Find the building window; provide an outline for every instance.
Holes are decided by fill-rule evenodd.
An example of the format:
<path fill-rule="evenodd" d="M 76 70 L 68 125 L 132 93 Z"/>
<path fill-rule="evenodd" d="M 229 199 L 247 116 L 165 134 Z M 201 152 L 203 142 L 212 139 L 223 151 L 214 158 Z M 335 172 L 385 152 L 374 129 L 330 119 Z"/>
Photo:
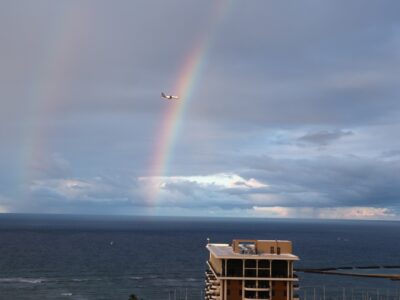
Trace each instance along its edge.
<path fill-rule="evenodd" d="M 270 253 L 273 254 L 275 253 L 274 248 L 272 245 L 270 248 Z"/>
<path fill-rule="evenodd" d="M 250 288 L 256 288 L 256 281 L 254 281 L 246 280 L 245 283 L 245 287 Z"/>
<path fill-rule="evenodd" d="M 258 297 L 256 297 L 256 292 L 254 291 L 245 291 L 244 298 L 250 299 L 254 299 Z"/>
<path fill-rule="evenodd" d="M 281 278 L 288 277 L 288 265 L 287 261 L 281 260 L 273 260 L 272 263 L 272 277 L 276 277 Z"/>
<path fill-rule="evenodd" d="M 269 268 L 269 261 L 267 260 L 259 260 L 258 265 L 259 268 Z"/>
<path fill-rule="evenodd" d="M 257 277 L 256 270 L 257 269 L 246 269 L 245 272 L 245 277 Z"/>
<path fill-rule="evenodd" d="M 258 287 L 261 288 L 269 288 L 269 283 L 268 281 L 264 281 L 260 280 L 259 282 L 258 280 Z"/>
<path fill-rule="evenodd" d="M 281 253 L 281 248 L 279 247 L 277 247 L 277 254 L 280 255 Z"/>
<path fill-rule="evenodd" d="M 242 277 L 243 275 L 243 261 L 238 259 L 229 259 L 227 262 L 227 276 L 234 277 Z"/>
<path fill-rule="evenodd" d="M 245 260 L 245 267 L 248 268 L 256 268 L 256 260 Z"/>

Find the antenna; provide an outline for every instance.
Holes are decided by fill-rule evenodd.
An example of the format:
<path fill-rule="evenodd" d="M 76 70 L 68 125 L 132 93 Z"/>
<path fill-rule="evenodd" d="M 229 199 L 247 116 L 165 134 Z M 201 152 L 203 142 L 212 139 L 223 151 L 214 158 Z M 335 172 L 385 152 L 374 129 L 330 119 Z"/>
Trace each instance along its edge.
<path fill-rule="evenodd" d="M 210 238 L 208 236 L 207 238 L 207 244 L 211 243 L 210 242 Z"/>

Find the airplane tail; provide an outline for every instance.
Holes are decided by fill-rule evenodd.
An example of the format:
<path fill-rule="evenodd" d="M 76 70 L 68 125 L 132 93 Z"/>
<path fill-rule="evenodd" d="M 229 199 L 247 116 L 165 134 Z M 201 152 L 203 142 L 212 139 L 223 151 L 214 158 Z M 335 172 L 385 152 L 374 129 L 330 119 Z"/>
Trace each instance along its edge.
<path fill-rule="evenodd" d="M 161 91 L 161 96 L 164 98 L 166 98 L 166 95 L 162 92 Z"/>

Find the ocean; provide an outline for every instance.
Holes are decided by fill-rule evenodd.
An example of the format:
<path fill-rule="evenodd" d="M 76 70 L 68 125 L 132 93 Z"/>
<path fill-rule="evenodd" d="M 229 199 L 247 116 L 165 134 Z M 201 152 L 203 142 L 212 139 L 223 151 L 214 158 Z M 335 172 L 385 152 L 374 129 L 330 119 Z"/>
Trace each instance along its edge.
<path fill-rule="evenodd" d="M 158 218 L 119 216 L 85 216 L 0 214 L 0 299 L 110 299 L 127 300 L 132 293 L 145 300 L 202 299 L 204 276 L 208 254 L 206 248 L 207 238 L 216 243 L 230 243 L 233 238 L 258 239 L 286 239 L 293 241 L 294 253 L 302 259 L 296 264 L 296 268 L 318 268 L 344 266 L 381 265 L 400 265 L 400 223 L 384 221 L 337 221 L 315 220 L 259 219 Z M 301 298 L 311 300 L 322 299 L 322 288 L 327 299 L 349 298 L 350 292 L 362 295 L 366 299 L 400 299 L 400 281 L 392 281 L 385 279 L 371 279 L 299 273 Z"/>

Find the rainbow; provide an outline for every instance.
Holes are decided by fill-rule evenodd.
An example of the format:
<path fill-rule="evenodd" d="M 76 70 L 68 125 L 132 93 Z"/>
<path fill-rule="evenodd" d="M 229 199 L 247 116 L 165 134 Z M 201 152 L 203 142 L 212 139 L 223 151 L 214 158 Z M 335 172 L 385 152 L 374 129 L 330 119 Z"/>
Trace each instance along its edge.
<path fill-rule="evenodd" d="M 200 36 L 185 59 L 178 73 L 177 82 L 174 89 L 174 94 L 179 95 L 180 100 L 173 102 L 169 102 L 165 110 L 163 120 L 160 126 L 160 130 L 156 139 L 155 149 L 149 173 L 149 177 L 151 182 L 148 190 L 147 203 L 151 208 L 156 204 L 162 184 L 162 178 L 166 173 L 173 152 L 173 148 L 179 133 L 185 109 L 191 100 L 202 73 L 203 68 L 206 63 L 207 53 L 214 40 L 218 26 L 225 18 L 233 4 L 233 0 L 219 0 L 214 2 L 212 10 L 207 22 L 208 27 Z"/>
<path fill-rule="evenodd" d="M 73 67 L 78 64 L 80 47 L 84 44 L 85 34 L 89 27 L 90 8 L 85 6 L 75 4 L 68 7 L 62 7 L 56 20 L 53 25 L 51 33 L 47 37 L 45 51 L 41 59 L 36 62 L 30 87 L 26 109 L 29 117 L 24 120 L 24 124 L 23 135 L 21 139 L 20 167 L 20 179 L 23 186 L 29 186 L 36 176 L 37 168 L 46 169 L 46 165 L 49 158 L 53 153 L 49 149 L 48 140 L 50 135 L 49 126 L 45 123 L 48 119 L 53 117 L 61 104 L 63 99 L 68 95 L 68 84 L 73 76 Z M 24 198 L 29 197 L 29 191 L 23 188 L 18 196 Z"/>

